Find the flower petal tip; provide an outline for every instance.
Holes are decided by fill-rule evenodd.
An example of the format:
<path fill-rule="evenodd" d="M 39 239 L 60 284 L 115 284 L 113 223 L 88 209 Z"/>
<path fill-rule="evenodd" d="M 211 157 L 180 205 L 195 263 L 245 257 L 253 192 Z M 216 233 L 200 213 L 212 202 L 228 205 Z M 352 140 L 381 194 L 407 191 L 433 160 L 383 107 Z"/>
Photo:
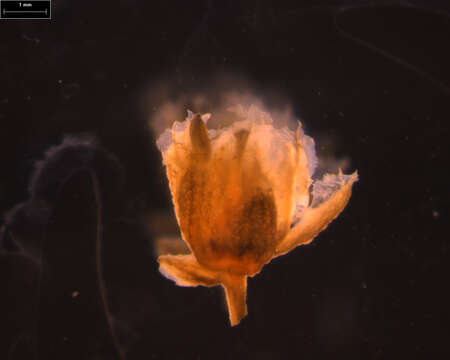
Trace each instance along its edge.
<path fill-rule="evenodd" d="M 206 124 L 207 122 L 211 117 L 211 113 L 208 113 L 201 115 L 201 118 Z"/>
<path fill-rule="evenodd" d="M 160 265 L 159 268 L 160 273 L 167 278 L 175 282 L 177 285 L 186 287 L 207 286 L 207 287 L 219 285 L 219 279 L 220 277 L 218 273 L 209 270 L 200 265 L 192 254 L 187 255 L 165 255 L 159 256 L 157 260 Z"/>

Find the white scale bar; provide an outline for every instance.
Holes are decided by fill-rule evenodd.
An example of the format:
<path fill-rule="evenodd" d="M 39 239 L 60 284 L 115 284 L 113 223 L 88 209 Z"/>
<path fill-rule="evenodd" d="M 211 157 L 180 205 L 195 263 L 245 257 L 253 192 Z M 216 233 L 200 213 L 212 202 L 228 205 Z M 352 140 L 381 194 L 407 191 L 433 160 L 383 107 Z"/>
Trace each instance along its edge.
<path fill-rule="evenodd" d="M 2 14 L 4 15 L 9 14 L 44 14 L 48 15 L 49 12 L 48 9 L 42 10 L 7 10 L 3 9 L 3 10 L 0 14 L 0 19 L 2 19 L 1 13 Z M 34 1 L 48 1 L 46 0 L 31 0 Z M 6 2 L 9 0 L 3 0 Z M 3 1 L 1 0 L 0 0 L 1 3 Z M 50 1 L 49 1 L 50 3 L 52 2 Z"/>
<path fill-rule="evenodd" d="M 47 13 L 46 9 L 45 11 L 8 11 L 4 10 L 3 13 L 30 13 Z"/>

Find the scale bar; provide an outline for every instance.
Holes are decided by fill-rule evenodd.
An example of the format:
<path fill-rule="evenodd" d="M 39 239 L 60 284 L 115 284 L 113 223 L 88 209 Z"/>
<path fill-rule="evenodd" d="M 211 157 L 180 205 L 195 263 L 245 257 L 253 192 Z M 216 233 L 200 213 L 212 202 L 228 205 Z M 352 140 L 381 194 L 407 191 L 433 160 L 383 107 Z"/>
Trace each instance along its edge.
<path fill-rule="evenodd" d="M 3 12 L 4 14 L 9 13 L 43 13 L 47 14 L 47 11 L 8 11 L 4 10 Z"/>
<path fill-rule="evenodd" d="M 0 0 L 0 20 L 7 19 L 51 19 L 51 0 L 29 0 L 25 1 L 19 0 Z"/>

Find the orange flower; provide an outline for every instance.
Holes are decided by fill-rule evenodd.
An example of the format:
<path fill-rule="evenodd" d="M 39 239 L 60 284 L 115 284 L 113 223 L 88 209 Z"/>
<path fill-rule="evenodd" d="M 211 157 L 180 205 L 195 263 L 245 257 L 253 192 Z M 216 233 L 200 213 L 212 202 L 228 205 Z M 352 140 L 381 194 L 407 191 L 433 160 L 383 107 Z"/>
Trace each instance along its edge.
<path fill-rule="evenodd" d="M 163 255 L 158 258 L 161 273 L 181 286 L 212 286 L 221 285 L 225 290 L 231 325 L 237 325 L 247 313 L 246 300 L 246 279 L 255 275 L 273 258 L 285 254 L 298 246 L 311 242 L 345 207 L 350 197 L 353 183 L 357 180 L 356 172 L 351 175 L 325 175 L 323 180 L 313 182 L 311 177 L 317 162 L 314 151 L 314 140 L 303 134 L 300 123 L 296 135 L 286 128 L 274 129 L 270 115 L 252 105 L 246 112 L 241 106 L 234 109 L 243 119 L 226 128 L 218 130 L 208 130 L 206 124 L 210 114 L 200 115 L 189 112 L 185 122 L 175 122 L 171 129 L 167 129 L 157 141 L 163 157 L 176 215 L 183 239 L 192 251 L 190 255 Z"/>

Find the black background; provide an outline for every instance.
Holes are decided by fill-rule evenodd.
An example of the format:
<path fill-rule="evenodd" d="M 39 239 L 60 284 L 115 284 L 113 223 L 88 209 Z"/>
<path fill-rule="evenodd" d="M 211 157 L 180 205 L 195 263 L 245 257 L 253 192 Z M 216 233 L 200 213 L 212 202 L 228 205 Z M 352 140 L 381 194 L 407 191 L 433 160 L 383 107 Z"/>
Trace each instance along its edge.
<path fill-rule="evenodd" d="M 0 21 L 0 209 L 3 214 L 28 198 L 27 188 L 35 164 L 49 147 L 61 143 L 64 134 L 90 134 L 123 164 L 125 179 L 120 192 L 102 192 L 109 209 L 105 212 L 103 260 L 108 303 L 120 347 L 129 359 L 241 359 L 342 358 L 367 359 L 426 358 L 448 354 L 449 316 L 449 241 L 447 229 L 449 200 L 448 167 L 450 104 L 450 7 L 446 1 L 375 2 L 363 1 L 194 1 L 53 1 L 52 21 Z M 249 316 L 236 328 L 230 328 L 220 288 L 179 288 L 159 274 L 152 248 L 152 237 L 141 228 L 143 215 L 158 211 L 172 216 L 170 198 L 159 154 L 150 131 L 143 99 L 152 99 L 151 84 L 168 78 L 182 92 L 201 86 L 220 70 L 248 78 L 255 88 L 285 95 L 310 135 L 317 138 L 319 150 L 351 158 L 351 170 L 357 169 L 360 175 L 347 209 L 311 245 L 297 249 L 267 266 L 248 285 Z M 0 254 L 0 359 L 32 359 L 40 335 L 35 322 L 41 321 L 40 331 L 87 348 L 87 359 L 115 358 L 100 328 L 90 324 L 102 306 L 80 307 L 92 311 L 85 322 L 75 322 L 56 294 L 69 285 L 62 276 L 46 294 L 54 292 L 54 304 L 45 311 L 62 321 L 46 323 L 37 309 L 41 265 L 29 256 L 6 249 Z M 68 233 L 64 247 L 73 249 L 69 257 L 77 264 L 87 263 L 85 248 L 70 244 L 78 240 Z M 91 281 L 88 272 L 78 274 L 81 284 Z M 77 335 L 99 340 L 78 344 Z M 57 257 L 60 245 L 44 249 Z M 53 356 L 52 344 L 47 342 L 48 360 Z M 320 137 L 334 141 L 319 146 Z M 54 358 L 62 359 L 69 346 Z M 27 234 L 40 239 L 41 233 Z"/>

